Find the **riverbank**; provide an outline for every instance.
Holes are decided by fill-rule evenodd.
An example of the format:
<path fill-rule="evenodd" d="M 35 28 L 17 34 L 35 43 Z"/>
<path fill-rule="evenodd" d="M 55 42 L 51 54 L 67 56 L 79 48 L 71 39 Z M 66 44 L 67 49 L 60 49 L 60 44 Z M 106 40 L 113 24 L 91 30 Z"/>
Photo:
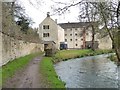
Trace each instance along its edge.
<path fill-rule="evenodd" d="M 39 65 L 38 69 L 39 67 L 39 71 L 38 73 L 41 74 L 41 77 L 44 82 L 47 86 L 43 85 L 41 85 L 46 87 L 46 88 L 50 87 L 48 88 L 61 88 L 65 89 L 65 83 L 62 81 L 61 80 L 56 73 L 54 68 L 54 64 L 61 61 L 67 60 L 73 58 L 78 58 L 87 56 L 91 56 L 105 53 L 110 53 L 113 51 L 109 50 L 99 50 L 95 51 L 89 50 L 61 50 L 63 51 L 59 51 L 52 57 L 43 57 L 40 62 L 40 63 L 38 61 L 39 59 L 32 60 L 34 61 L 29 65 L 28 65 L 31 60 L 37 56 L 38 56 L 42 53 L 37 53 L 28 55 L 24 57 L 19 58 L 10 62 L 2 67 L 3 70 L 1 72 L 3 73 L 1 73 L 3 77 L 2 78 L 3 81 L 0 82 L 3 83 L 8 79 L 14 76 L 15 76 L 15 73 L 20 70 L 26 68 L 28 66 L 30 67 L 24 72 L 23 76 L 25 79 L 25 80 L 22 81 L 25 81 L 25 83 L 27 79 L 28 82 L 28 85 L 26 86 L 30 85 L 29 87 L 31 87 L 31 84 L 28 80 L 30 80 L 26 78 L 30 77 L 31 78 L 33 74 L 33 77 L 35 77 L 34 73 L 31 72 L 31 70 L 35 71 L 34 69 L 31 69 L 37 64 L 39 64 L 38 67 Z M 17 76 L 20 78 L 23 75 L 16 75 L 16 78 L 18 77 Z M 33 79 L 36 81 L 42 81 L 38 79 L 39 80 Z M 19 87 L 25 86 L 27 85 L 22 84 L 23 85 Z M 15 84 L 17 83 L 17 79 L 16 79 L 15 78 L 16 82 Z M 33 80 L 31 79 L 30 81 L 32 82 Z M 22 80 L 19 79 L 19 81 L 18 82 Z M 18 84 L 17 84 L 18 86 L 20 85 Z M 40 84 L 37 86 L 38 87 Z M 13 86 L 12 84 L 11 87 Z M 28 74 L 27 72 L 28 70 Z M 7 86 L 9 86 L 8 84 Z M 34 84 L 33 86 L 35 86 Z M 36 71 L 37 72 L 37 69 Z"/>
<path fill-rule="evenodd" d="M 103 54 L 112 53 L 115 51 L 111 50 L 97 50 L 93 51 L 90 49 L 85 49 L 83 50 L 62 50 L 57 52 L 53 57 L 53 62 L 56 63 L 61 61 L 65 61 L 69 59 L 79 58 L 87 56 L 91 56 Z"/>
<path fill-rule="evenodd" d="M 118 88 L 119 85 L 118 84 L 119 80 L 118 82 L 119 77 L 118 75 L 119 73 L 117 65 L 109 60 L 107 57 L 111 55 L 113 53 L 108 54 L 104 54 L 92 56 L 89 56 L 80 58 L 72 59 L 65 61 L 60 62 L 55 64 L 54 67 L 57 74 L 61 79 L 63 81 L 66 83 L 65 87 L 68 88 L 102 88 L 100 89 L 105 88 Z"/>
<path fill-rule="evenodd" d="M 50 84 L 50 88 L 65 88 L 65 83 L 60 80 L 56 73 L 54 68 L 54 64 L 58 62 L 63 61 L 74 58 L 78 58 L 88 56 L 92 56 L 102 54 L 111 53 L 114 51 L 110 50 L 98 50 L 94 51 L 90 50 L 60 50 L 62 51 L 58 51 L 53 57 L 44 57 L 40 64 L 40 68 L 42 75 L 46 81 L 47 82 Z"/>
<path fill-rule="evenodd" d="M 119 62 L 117 57 L 116 54 L 112 54 L 114 55 L 110 55 L 108 58 L 112 61 L 118 66 L 120 66 L 120 62 Z"/>
<path fill-rule="evenodd" d="M 2 71 L 1 72 L 2 76 L 2 80 L 0 80 L 3 85 L 6 81 L 8 79 L 14 76 L 16 72 L 26 67 L 27 65 L 33 58 L 42 54 L 41 52 L 38 53 L 36 53 L 24 56 L 25 57 L 21 57 L 12 61 L 7 64 L 3 66 L 2 67 Z"/>
<path fill-rule="evenodd" d="M 51 57 L 44 57 L 41 62 L 40 65 L 40 69 L 42 76 L 46 82 L 49 86 L 49 88 L 65 88 L 65 84 L 64 86 L 65 83 L 60 80 L 55 71 L 54 66 L 52 60 L 54 59 Z"/>

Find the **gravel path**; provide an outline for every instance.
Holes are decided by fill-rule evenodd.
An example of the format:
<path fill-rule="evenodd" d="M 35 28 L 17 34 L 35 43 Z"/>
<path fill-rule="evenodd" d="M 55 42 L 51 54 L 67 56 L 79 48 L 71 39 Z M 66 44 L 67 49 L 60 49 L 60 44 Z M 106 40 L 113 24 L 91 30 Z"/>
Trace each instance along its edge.
<path fill-rule="evenodd" d="M 31 61 L 24 69 L 17 71 L 17 72 L 13 77 L 6 81 L 5 86 L 4 84 L 3 88 L 46 88 L 49 86 L 45 84 L 45 82 L 40 73 L 40 67 L 39 67 L 41 59 L 42 59 L 42 56 L 38 56 L 40 57 L 36 57 L 32 60 Z"/>

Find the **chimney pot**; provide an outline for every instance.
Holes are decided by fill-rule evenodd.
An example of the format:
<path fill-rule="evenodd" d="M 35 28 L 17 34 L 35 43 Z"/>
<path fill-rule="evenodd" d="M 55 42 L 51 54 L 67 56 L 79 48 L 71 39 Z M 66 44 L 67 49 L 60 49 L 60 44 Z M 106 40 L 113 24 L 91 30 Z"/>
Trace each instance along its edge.
<path fill-rule="evenodd" d="M 57 19 L 55 19 L 56 24 L 57 23 Z"/>
<path fill-rule="evenodd" d="M 50 17 L 50 12 L 47 12 L 47 17 Z"/>

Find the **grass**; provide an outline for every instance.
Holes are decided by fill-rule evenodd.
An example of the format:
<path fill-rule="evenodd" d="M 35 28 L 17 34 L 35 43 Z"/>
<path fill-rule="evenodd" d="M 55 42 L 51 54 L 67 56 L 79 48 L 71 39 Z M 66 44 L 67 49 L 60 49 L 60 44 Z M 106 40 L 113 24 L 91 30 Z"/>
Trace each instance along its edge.
<path fill-rule="evenodd" d="M 120 63 L 119 62 L 116 54 L 113 54 L 108 57 L 111 61 L 113 61 L 116 65 L 120 66 Z"/>
<path fill-rule="evenodd" d="M 46 81 L 49 85 L 50 83 L 50 88 L 65 88 L 64 83 L 65 85 L 65 83 L 58 79 L 58 77 L 54 69 L 52 59 L 51 57 L 44 57 L 40 64 L 40 70 L 44 78 L 45 80 L 46 78 Z"/>
<path fill-rule="evenodd" d="M 88 56 L 92 56 L 102 54 L 108 53 L 112 53 L 114 51 L 112 50 L 97 50 L 93 51 L 89 49 L 84 49 L 86 50 L 63 50 L 59 51 L 55 54 L 53 58 L 54 58 L 53 61 L 55 63 L 61 61 L 63 61 L 74 58 L 78 58 Z"/>
<path fill-rule="evenodd" d="M 46 79 L 47 82 L 50 86 L 50 88 L 61 88 L 65 89 L 65 84 L 64 82 L 60 80 L 55 71 L 53 63 L 54 64 L 56 62 L 63 60 L 67 60 L 73 58 L 78 58 L 86 56 L 91 56 L 101 54 L 113 52 L 110 50 L 98 50 L 94 51 L 90 50 L 60 50 L 62 51 L 58 51 L 54 56 L 55 57 L 44 57 L 40 64 L 40 70 L 42 74 L 44 79 Z M 34 53 L 36 54 L 32 54 L 22 57 L 19 58 L 14 60 L 3 66 L 2 67 L 2 71 L 0 67 L 0 76 L 3 76 L 1 82 L 0 80 L 0 85 L 5 82 L 8 78 L 12 77 L 15 73 L 17 71 L 25 67 L 30 61 L 31 60 L 35 57 L 41 54 L 42 53 Z"/>
<path fill-rule="evenodd" d="M 65 89 L 65 83 L 60 80 L 55 71 L 54 67 L 54 63 L 64 60 L 67 60 L 73 58 L 77 58 L 87 56 L 91 56 L 101 54 L 107 53 L 111 53 L 113 51 L 111 50 L 98 50 L 94 51 L 90 50 L 86 49 L 88 50 L 63 50 L 59 51 L 52 57 L 44 57 L 40 64 L 40 70 L 44 79 L 46 79 L 46 83 L 47 81 L 50 86 L 50 88 L 61 88 Z"/>
<path fill-rule="evenodd" d="M 111 61 L 113 61 L 117 62 L 117 58 L 115 54 L 111 55 L 108 57 Z"/>
<path fill-rule="evenodd" d="M 13 76 L 16 72 L 17 71 L 23 68 L 35 57 L 41 54 L 42 53 L 36 53 L 28 55 L 27 55 L 23 57 L 21 57 L 12 61 L 7 64 L 3 66 L 2 67 L 2 72 L 1 70 L 2 74 L 2 83 L 4 84 L 5 81 L 9 78 Z"/>
<path fill-rule="evenodd" d="M 2 86 L 2 68 L 0 68 L 0 90 Z"/>
<path fill-rule="evenodd" d="M 81 55 L 91 52 L 91 50 L 61 50 L 63 51 L 59 51 L 55 56 L 56 58 L 63 59 L 74 58 Z"/>

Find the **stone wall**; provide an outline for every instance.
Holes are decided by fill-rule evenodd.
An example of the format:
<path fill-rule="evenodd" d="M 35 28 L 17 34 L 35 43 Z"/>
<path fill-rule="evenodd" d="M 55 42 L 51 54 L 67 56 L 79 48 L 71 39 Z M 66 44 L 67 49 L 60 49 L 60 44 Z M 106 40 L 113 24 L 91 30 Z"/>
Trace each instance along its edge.
<path fill-rule="evenodd" d="M 99 44 L 98 47 L 100 49 L 112 49 L 112 41 L 110 37 L 108 36 L 101 38 L 97 40 Z"/>
<path fill-rule="evenodd" d="M 39 43 L 42 41 L 40 40 L 39 36 L 36 31 L 30 28 L 27 33 L 28 34 L 24 34 L 21 30 L 21 27 L 17 25 L 15 21 L 14 20 L 12 9 L 11 3 L 1 3 L 0 1 L 0 66 L 1 66 L 7 63 L 8 62 L 20 57 L 36 52 L 43 51 L 43 45 Z"/>
<path fill-rule="evenodd" d="M 0 66 L 6 64 L 8 62 L 20 57 L 30 54 L 36 52 L 43 51 L 43 45 L 39 43 L 35 43 L 27 42 L 20 40 L 17 39 L 8 35 L 4 34 L 0 32 L 0 42 L 1 40 L 0 45 L 1 43 L 0 48 L 2 48 L 2 52 L 0 52 L 1 57 L 2 55 L 2 60 L 1 58 L 2 62 L 1 61 Z"/>
<path fill-rule="evenodd" d="M 2 31 L 2 12 L 1 14 L 2 10 L 2 2 L 0 0 L 0 31 Z M 2 51 L 2 41 L 1 32 L 0 34 L 0 65 L 2 62 L 2 53 L 1 55 Z M 0 78 L 1 80 L 1 76 Z"/>

